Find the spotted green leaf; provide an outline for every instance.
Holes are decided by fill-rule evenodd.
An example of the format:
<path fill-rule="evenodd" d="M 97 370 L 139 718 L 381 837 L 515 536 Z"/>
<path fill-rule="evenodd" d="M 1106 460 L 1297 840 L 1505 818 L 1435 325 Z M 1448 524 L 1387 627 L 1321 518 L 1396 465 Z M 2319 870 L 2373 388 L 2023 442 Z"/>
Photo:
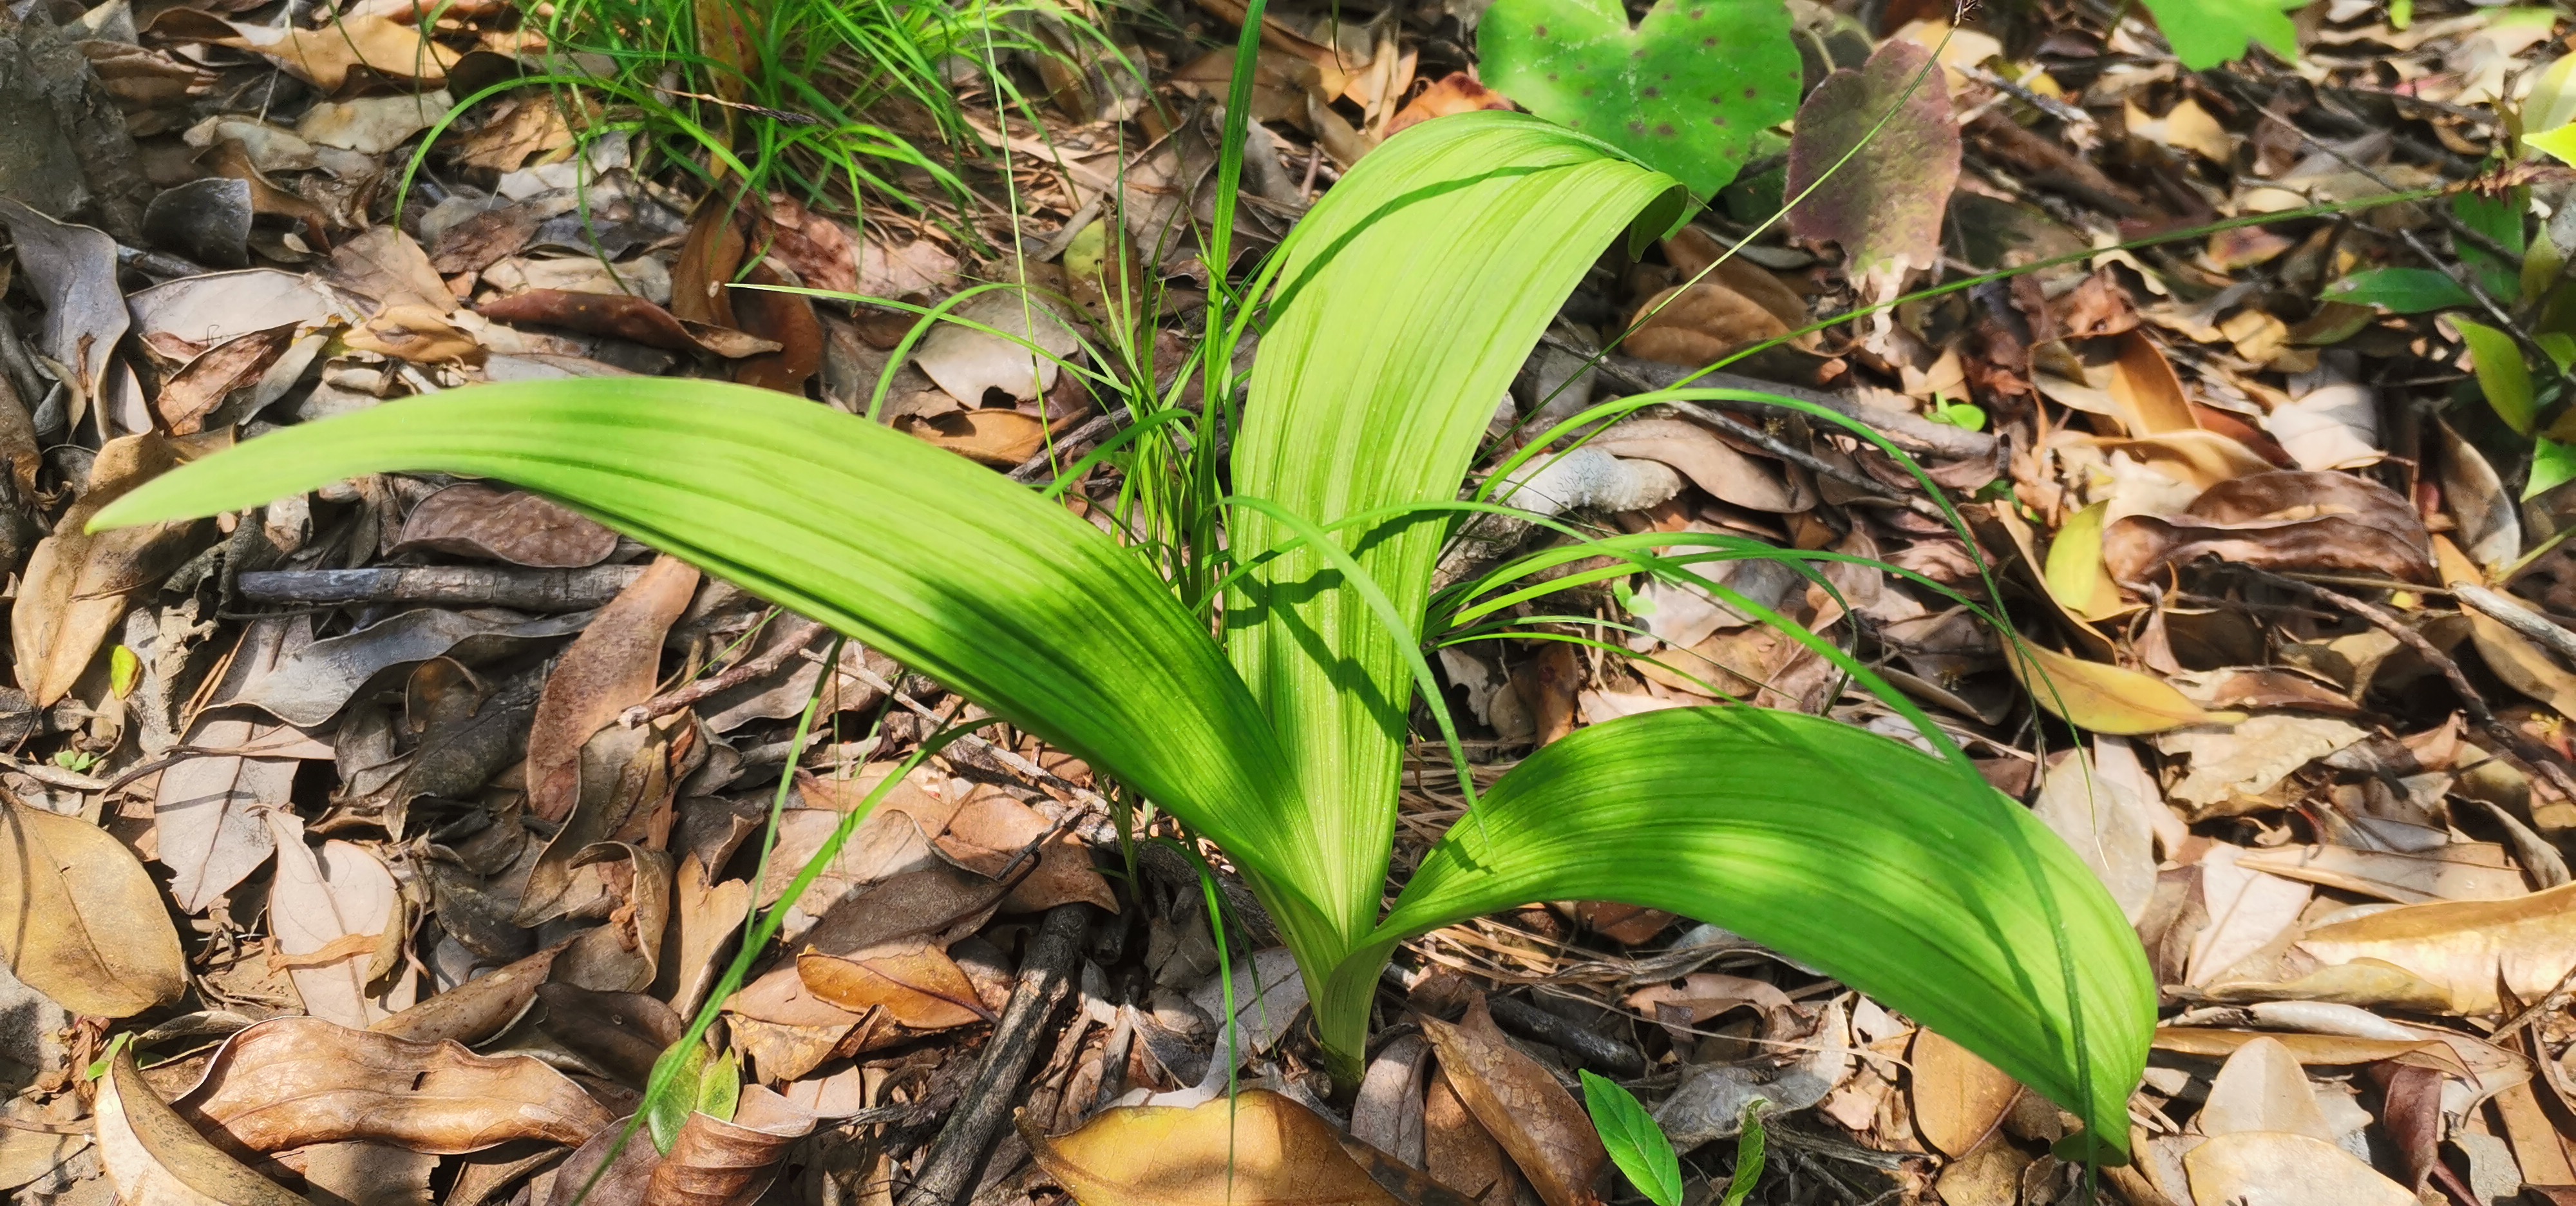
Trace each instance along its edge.
<path fill-rule="evenodd" d="M 1496 0 L 1479 25 L 1478 43 L 1484 82 L 1542 117 L 1607 142 L 1707 198 L 1730 181 L 1748 158 L 1757 133 L 1792 116 L 1802 85 L 1802 68 L 1787 8 L 1775 0 L 1660 0 L 1634 28 L 1619 0 Z"/>

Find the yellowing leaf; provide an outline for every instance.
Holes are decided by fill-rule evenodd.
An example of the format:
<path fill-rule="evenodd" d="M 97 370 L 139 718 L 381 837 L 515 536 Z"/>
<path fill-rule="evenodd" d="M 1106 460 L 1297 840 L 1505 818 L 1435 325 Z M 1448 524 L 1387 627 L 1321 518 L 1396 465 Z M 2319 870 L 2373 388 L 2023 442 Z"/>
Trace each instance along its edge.
<path fill-rule="evenodd" d="M 113 836 L 83 819 L 48 812 L 6 799 L 0 805 L 0 917 L 0 953 L 18 979 L 77 1014 L 125 1018 L 177 997 L 187 988 L 184 955 L 157 888 L 132 852 Z"/>
<path fill-rule="evenodd" d="M 1230 1100 L 1220 1097 L 1193 1108 L 1137 1106 L 1106 1110 L 1069 1135 L 1047 1138 L 1023 1115 L 1020 1130 L 1038 1164 L 1082 1206 L 1200 1206 L 1209 1202 L 1245 1206 L 1396 1206 L 1396 1201 L 1344 1152 L 1333 1127 L 1290 1099 L 1264 1090 L 1249 1090 Z"/>
<path fill-rule="evenodd" d="M 2079 727 L 2097 733 L 2123 736 L 2148 734 L 2192 725 L 2233 723 L 2244 718 L 2241 713 L 2206 711 L 2171 686 L 2151 676 L 2113 666 L 2083 660 L 2036 645 L 2006 643 L 2006 658 L 2012 674 L 2047 711 Z"/>
<path fill-rule="evenodd" d="M 1919 1030 L 1911 1046 L 1912 1079 L 1911 1094 L 1917 1128 L 1929 1145 L 1954 1158 L 1963 1157 L 1990 1136 L 2022 1091 L 2018 1082 L 1965 1049 L 1930 1030 Z"/>
<path fill-rule="evenodd" d="M 2044 576 L 2051 595 L 2068 610 L 2088 622 L 2107 619 L 2132 609 L 2123 603 L 2119 590 L 2110 578 L 2102 558 L 2103 527 L 2109 503 L 2103 501 L 2069 515 L 2049 548 Z"/>

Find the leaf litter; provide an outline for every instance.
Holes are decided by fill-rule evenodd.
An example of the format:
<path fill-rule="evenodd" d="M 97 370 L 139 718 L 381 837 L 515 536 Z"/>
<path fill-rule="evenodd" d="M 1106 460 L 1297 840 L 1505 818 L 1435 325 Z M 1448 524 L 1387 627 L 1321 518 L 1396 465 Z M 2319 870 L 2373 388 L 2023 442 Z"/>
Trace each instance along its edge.
<path fill-rule="evenodd" d="M 1185 349 L 1214 189 L 1212 126 L 1023 64 L 1047 105 L 996 111 L 979 68 L 958 86 L 985 106 L 955 194 L 928 180 L 736 207 L 623 132 L 522 90 L 447 109 L 545 36 L 502 4 L 328 8 L 15 9 L 0 50 L 45 29 L 84 40 L 63 73 L 124 126 L 85 158 L 57 115 L 40 136 L 83 187 L 0 182 L 10 252 L 0 376 L 13 608 L 0 947 L 46 1046 L 10 1050 L 0 1173 L 25 1201 L 568 1201 L 605 1164 L 593 1201 L 903 1200 L 996 1037 L 1048 913 L 1085 910 L 1091 938 L 1004 1127 L 979 1133 L 991 1201 L 1580 1201 L 1621 1192 L 1577 1072 L 1623 1080 L 1678 1147 L 1685 1198 L 1729 1183 L 1749 1107 L 1774 1148 L 1752 1200 L 2055 1202 L 2079 1182 L 2056 1111 L 1945 1038 L 1735 936 L 1665 914 L 1547 901 L 1408 943 L 1366 1086 L 1328 1084 L 1301 1025 L 1305 991 L 1220 859 L 1234 1025 L 1195 865 L 1120 843 L 1088 769 L 997 723 L 897 786 L 840 849 L 724 1013 L 684 1111 L 606 1156 L 755 904 L 770 904 L 952 696 L 539 497 L 478 481 L 378 476 L 210 523 L 86 535 L 85 516 L 167 467 L 265 429 L 476 381 L 677 373 L 760 382 L 881 419 L 1004 471 L 1069 465 L 1111 430 L 1117 282 L 1162 274 L 1142 322 Z M 1766 343 L 1717 382 L 1801 391 L 1917 450 L 1974 541 L 1950 534 L 1920 481 L 1823 423 L 1756 409 L 1648 409 L 1520 478 L 1545 511 L 1603 530 L 1871 556 L 1906 571 L 1698 569 L 1868 659 L 1963 738 L 1986 775 L 2069 841 L 2135 921 L 2167 1011 L 2133 1114 L 2140 1159 L 2101 1184 L 2136 1206 L 2576 1195 L 2570 746 L 2576 667 L 2564 419 L 2569 176 L 2543 153 L 2576 106 L 2544 11 L 2332 3 L 2295 27 L 2258 3 L 2022 17 L 1844 6 L 1503 4 L 1340 15 L 1306 4 L 1266 15 L 1239 234 L 1262 247 L 1385 137 L 1448 114 L 1517 105 L 1680 172 L 1707 206 L 1656 244 L 1605 256 L 1541 344 L 1494 433 L 1509 448 L 1580 409 Z M 1436 663 L 1469 704 L 1477 777 L 1591 719 L 1742 694 L 1902 735 L 1877 704 L 1704 588 L 1649 575 L 1613 588 L 1599 576 L 1512 604 L 1529 638 L 1446 648 Z M 1206 0 L 1125 37 L 1158 104 L 1222 95 L 1239 8 Z M 2479 192 L 2120 248 L 2215 220 L 2475 180 Z M 1461 785 L 1434 756 L 1408 775 L 1402 822 L 1417 843 L 1460 815 Z M 1914 288 L 2091 249 L 2093 254 L 1809 334 L 1809 323 Z M 1070 495 L 1105 522 L 1134 462 L 1113 459 Z M 542 613 L 499 607 L 605 569 L 610 588 Z M 947 323 L 908 343 L 909 312 L 985 284 Z M 1555 541 L 1528 527 L 1494 538 L 1485 566 Z M 2018 638 L 1969 617 L 1937 585 L 2011 614 Z"/>

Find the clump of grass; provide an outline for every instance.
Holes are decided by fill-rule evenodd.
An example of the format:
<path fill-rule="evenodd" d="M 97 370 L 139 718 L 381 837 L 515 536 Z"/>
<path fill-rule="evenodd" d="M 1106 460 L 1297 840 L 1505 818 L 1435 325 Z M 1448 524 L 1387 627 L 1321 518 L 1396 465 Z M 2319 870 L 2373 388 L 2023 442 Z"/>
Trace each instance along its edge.
<path fill-rule="evenodd" d="M 949 164 L 981 151 L 957 83 L 982 73 L 1003 97 L 1017 94 L 1002 66 L 1024 56 L 1063 58 L 1069 53 L 1056 41 L 1030 32 L 1041 24 L 1108 47 L 1098 27 L 1050 0 L 554 0 L 531 3 L 526 24 L 544 35 L 540 75 L 570 112 L 601 117 L 574 123 L 585 140 L 620 131 L 638 133 L 663 159 L 706 184 L 757 193 L 776 190 L 852 206 L 869 196 L 919 210 L 918 183 L 898 180 L 908 168 L 927 175 L 937 190 L 962 200 L 966 189 Z"/>

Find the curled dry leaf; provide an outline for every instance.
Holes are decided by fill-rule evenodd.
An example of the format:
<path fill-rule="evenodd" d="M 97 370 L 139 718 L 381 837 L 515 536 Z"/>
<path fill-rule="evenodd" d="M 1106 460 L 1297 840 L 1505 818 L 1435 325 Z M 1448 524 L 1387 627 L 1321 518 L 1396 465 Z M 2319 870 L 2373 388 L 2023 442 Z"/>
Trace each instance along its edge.
<path fill-rule="evenodd" d="M 1070 1135 L 1046 1137 L 1023 1114 L 1020 1131 L 1038 1165 L 1083 1206 L 1195 1206 L 1213 1201 L 1258 1206 L 1392 1206 L 1398 1202 L 1343 1151 L 1336 1128 L 1288 1098 L 1255 1088 L 1229 1100 L 1222 1097 L 1192 1108 L 1136 1106 L 1107 1109 Z"/>
<path fill-rule="evenodd" d="M 67 694 L 126 610 L 129 594 L 157 582 L 189 552 L 200 524 L 192 522 L 154 524 L 90 534 L 84 530 L 89 518 L 117 497 L 184 460 L 182 447 L 158 434 L 144 433 L 114 439 L 103 445 L 91 467 L 88 486 L 30 555 L 10 617 L 14 659 L 20 686 L 38 708 L 47 708 Z"/>
<path fill-rule="evenodd" d="M 996 879 L 1013 868 L 1030 846 L 1040 843 L 1036 866 L 1013 887 L 1001 906 L 1005 913 L 1041 912 L 1060 904 L 1084 900 L 1112 913 L 1119 912 L 1115 894 L 1092 863 L 1088 847 L 1071 832 L 1059 832 L 1034 809 L 992 788 L 972 788 L 935 844 L 941 854 L 955 864 Z"/>
<path fill-rule="evenodd" d="M 392 554 L 423 550 L 494 559 L 533 568 L 579 568 L 598 564 L 616 550 L 617 538 L 612 531 L 540 495 L 482 482 L 464 482 L 441 489 L 422 501 L 406 517 Z"/>
<path fill-rule="evenodd" d="M 1581 1206 L 1591 1198 L 1591 1183 L 1608 1159 L 1606 1149 L 1583 1109 L 1541 1064 L 1513 1046 L 1494 1023 L 1480 996 L 1457 1026 L 1427 1017 L 1421 1021 L 1452 1087 L 1471 1112 L 1514 1161 L 1547 1206 Z"/>
<path fill-rule="evenodd" d="M 899 1024 L 916 1029 L 948 1028 L 992 1019 L 971 981 L 945 952 L 948 942 L 971 932 L 999 906 L 1005 891 L 999 886 L 944 865 L 896 877 L 863 894 L 843 900 L 809 931 L 796 969 L 806 988 L 822 1001 L 854 1013 L 881 1006 Z"/>
<path fill-rule="evenodd" d="M 1815 491 L 1793 473 L 1768 460 L 1742 452 L 1708 429 L 1681 419 L 1631 419 L 1607 429 L 1590 441 L 1590 446 L 1619 457 L 1657 461 L 1681 472 L 1704 491 L 1723 501 L 1751 509 L 1779 513 L 1801 512 L 1816 504 Z"/>
<path fill-rule="evenodd" d="M 1512 104 L 1506 97 L 1485 87 L 1466 72 L 1452 72 L 1436 81 L 1409 101 L 1389 119 L 1385 132 L 1390 136 L 1420 122 L 1458 113 L 1485 110 L 1508 110 Z"/>
<path fill-rule="evenodd" d="M 2080 728 L 2096 733 L 2121 736 L 2148 734 L 2186 726 L 2235 723 L 2243 714 L 2204 710 L 2167 683 L 2146 674 L 2075 657 L 2027 642 L 2007 642 L 2004 647 L 2008 668 L 2041 707 Z"/>
<path fill-rule="evenodd" d="M 668 351 L 703 353 L 734 359 L 778 351 L 782 344 L 727 327 L 681 320 L 659 305 L 641 296 L 532 288 L 478 305 L 476 312 L 495 321 L 560 327 L 590 334 L 613 336 Z"/>
<path fill-rule="evenodd" d="M 2243 719 L 2231 730 L 2197 730 L 2161 736 L 2155 743 L 2164 754 L 2189 758 L 2189 770 L 2166 794 L 2192 821 L 2277 809 L 2288 803 L 2271 794 L 2289 776 L 2316 759 L 2327 757 L 2368 737 L 2367 729 L 2335 718 L 2265 714 Z"/>
<path fill-rule="evenodd" d="M 117 1051 L 107 1076 L 101 1078 L 95 1112 L 100 1160 L 120 1201 L 155 1206 L 306 1206 L 305 1200 L 262 1178 L 204 1138 L 144 1082 L 129 1045 Z"/>
<path fill-rule="evenodd" d="M 1909 1054 L 1912 1067 L 1911 1096 L 1917 1128 L 1932 1147 L 1955 1158 L 1964 1157 L 1994 1132 L 2021 1093 L 2021 1086 L 2007 1075 L 1965 1049 L 1927 1029 L 1918 1030 Z"/>
<path fill-rule="evenodd" d="M 2439 1071 L 2466 1079 L 2475 1077 L 2466 1064 L 2443 1043 L 2429 1039 L 2361 1038 L 2344 1035 L 2300 1033 L 2260 1034 L 2256 1032 L 2198 1027 L 2164 1026 L 2154 1031 L 2153 1046 L 2157 1050 L 2224 1060 L 2256 1040 L 2272 1041 L 2288 1051 L 2300 1065 L 2357 1066 L 2387 1061 Z"/>
<path fill-rule="evenodd" d="M 178 997 L 188 985 L 186 960 L 157 888 L 134 854 L 112 835 L 79 817 L 59 815 L 0 797 L 0 865 L 11 869 L 0 877 L 0 950 L 16 978 L 76 1014 L 116 1018 L 131 1016 Z"/>
<path fill-rule="evenodd" d="M 2187 393 L 2169 360 L 2144 332 L 2133 328 L 2121 337 L 2108 390 L 2128 435 L 2135 437 L 2151 437 L 2198 430 L 2199 426 L 2193 415 Z"/>
<path fill-rule="evenodd" d="M 2525 1002 L 2542 1000 L 2576 965 L 2576 883 L 2504 901 L 2441 902 L 2405 906 L 2309 930 L 2296 946 L 2330 966 L 2369 960 L 2398 968 L 2439 989 L 2446 1012 L 2476 1017 L 2501 1011 L 2500 985 Z"/>
<path fill-rule="evenodd" d="M 2240 857 L 2240 865 L 2278 875 L 2406 904 L 2440 901 L 2502 901 L 2526 895 L 2530 887 L 2501 844 L 2456 842 L 2421 853 L 2363 849 L 2338 845 L 2286 847 L 2254 851 Z"/>
<path fill-rule="evenodd" d="M 2243 477 L 2210 487 L 2180 516 L 2127 516 L 2111 524 L 2104 534 L 2104 558 L 2114 577 L 2123 582 L 2145 582 L 2162 566 L 2184 564 L 2205 556 L 2271 569 L 2338 569 L 2380 574 L 2407 581 L 2433 581 L 2431 541 L 2415 508 L 2391 490 L 2372 481 L 2342 473 L 2284 470 Z"/>
<path fill-rule="evenodd" d="M 342 335 L 342 342 L 350 348 L 420 364 L 468 363 L 477 365 L 485 359 L 485 348 L 475 337 L 447 320 L 450 311 L 434 306 L 403 304 L 390 306 Z"/>
<path fill-rule="evenodd" d="M 113 369 L 113 352 L 133 322 L 117 282 L 116 243 L 108 234 L 94 228 L 57 221 L 9 197 L 0 197 L 0 224 L 10 232 L 17 261 L 34 293 L 47 301 L 36 349 L 69 371 L 71 396 L 65 412 L 68 424 L 77 428 L 91 403 L 103 404 Z M 30 397 L 21 401 L 32 408 L 38 400 Z"/>
<path fill-rule="evenodd" d="M 203 1129 L 208 1139 L 244 1153 L 271 1153 L 315 1143 L 374 1141 L 435 1154 L 463 1154 L 522 1139 L 577 1146 L 611 1121 L 611 1115 L 562 1073 L 529 1056 L 479 1057 L 455 1042 L 418 1042 L 339 1026 L 317 1018 L 282 1016 L 242 1030 L 217 1049 L 201 1080 L 171 1104 L 181 1118 Z"/>
<path fill-rule="evenodd" d="M 2413 1206 L 2416 1196 L 2333 1143 L 2305 1135 L 2276 1132 L 2245 1132 L 2217 1137 L 2192 1149 L 2183 1159 L 2194 1201 L 2209 1206 Z"/>
<path fill-rule="evenodd" d="M 530 812 L 550 822 L 560 822 L 570 815 L 581 794 L 580 772 L 584 743 L 627 708 L 649 699 L 656 684 L 664 635 L 694 595 L 700 572 L 679 559 L 663 555 L 612 601 L 566 651 L 547 680 L 531 730 L 526 774 Z"/>
<path fill-rule="evenodd" d="M 165 382 L 152 404 L 167 430 L 174 435 L 192 435 L 204 429 L 207 420 L 236 391 L 257 384 L 293 342 L 300 323 L 287 323 L 223 341 L 196 357 Z"/>
<path fill-rule="evenodd" d="M 478 1043 L 501 1032 L 527 1012 L 562 948 L 560 944 L 476 977 L 370 1025 L 370 1032 L 413 1042 Z"/>
<path fill-rule="evenodd" d="M 653 1206 L 720 1206 L 756 1200 L 790 1147 L 814 1129 L 818 1116 L 763 1086 L 743 1087 L 732 1120 L 722 1120 L 702 1111 L 692 1113 L 648 1181 L 645 1200 Z"/>

